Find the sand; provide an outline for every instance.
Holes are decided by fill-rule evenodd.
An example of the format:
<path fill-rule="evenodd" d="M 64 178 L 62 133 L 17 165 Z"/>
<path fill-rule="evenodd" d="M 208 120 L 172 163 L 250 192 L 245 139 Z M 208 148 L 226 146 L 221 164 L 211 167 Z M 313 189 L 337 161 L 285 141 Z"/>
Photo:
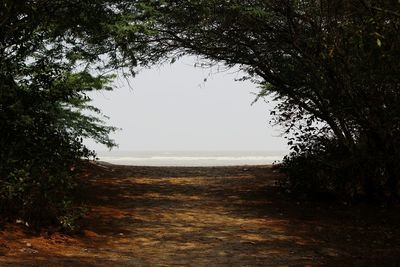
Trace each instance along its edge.
<path fill-rule="evenodd" d="M 362 205 L 351 207 L 322 203 L 296 201 L 283 194 L 275 185 L 275 180 L 281 176 L 269 166 L 207 167 L 134 167 L 103 164 L 92 165 L 81 179 L 82 197 L 87 204 L 88 212 L 80 232 L 72 235 L 67 235 L 47 229 L 35 234 L 27 227 L 20 224 L 4 224 L 0 233 L 0 266 L 313 266 L 318 265 L 345 266 L 396 266 L 400 261 L 400 237 L 398 209 L 392 210 Z"/>

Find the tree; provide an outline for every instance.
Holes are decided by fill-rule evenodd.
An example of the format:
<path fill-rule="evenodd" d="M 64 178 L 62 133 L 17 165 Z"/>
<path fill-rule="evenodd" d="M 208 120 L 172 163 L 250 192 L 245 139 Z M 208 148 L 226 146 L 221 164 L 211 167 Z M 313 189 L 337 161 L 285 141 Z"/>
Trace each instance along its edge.
<path fill-rule="evenodd" d="M 140 13 L 135 11 L 135 2 L 90 0 L 86 1 L 45 1 L 39 0 L 17 1 L 4 0 L 0 2 L 0 190 L 0 213 L 11 218 L 19 218 L 35 224 L 57 223 L 71 229 L 78 213 L 73 202 L 73 192 L 81 159 L 95 155 L 83 145 L 82 138 L 91 138 L 110 147 L 115 145 L 108 134 L 116 129 L 105 125 L 102 120 L 100 110 L 90 105 L 90 99 L 85 93 L 93 90 L 110 89 L 115 69 L 136 67 L 140 53 L 144 47 L 142 43 L 126 42 L 127 36 L 131 40 L 145 33 L 144 25 L 131 24 Z M 86 109 L 91 113 L 83 113 Z"/>
<path fill-rule="evenodd" d="M 208 59 L 225 62 L 229 66 L 238 65 L 249 74 L 248 78 L 258 83 L 262 89 L 259 96 L 271 95 L 281 102 L 274 111 L 277 123 L 286 126 L 293 152 L 286 160 L 286 166 L 291 178 L 292 187 L 300 186 L 303 190 L 315 180 L 318 190 L 330 190 L 345 195 L 365 194 L 371 197 L 398 199 L 399 193 L 400 170 L 397 163 L 400 157 L 399 144 L 400 129 L 399 124 L 400 71 L 398 57 L 400 53 L 400 37 L 398 33 L 400 25 L 400 4 L 395 0 L 369 1 L 339 1 L 323 0 L 303 1 L 291 0 L 282 2 L 277 0 L 263 1 L 256 0 L 240 1 L 205 0 L 195 1 L 159 1 L 147 2 L 146 9 L 152 18 L 153 36 L 148 36 L 152 55 L 163 55 L 167 53 L 178 56 L 186 53 L 200 55 Z M 293 168 L 292 160 L 303 158 L 311 164 L 306 172 Z M 316 167 L 322 172 L 313 172 Z"/>
<path fill-rule="evenodd" d="M 229 66 L 238 65 L 249 74 L 244 79 L 251 79 L 262 87 L 259 98 L 271 93 L 281 103 L 275 108 L 276 122 L 286 126 L 293 145 L 293 152 L 285 161 L 285 168 L 289 176 L 288 185 L 303 190 L 328 190 L 345 195 L 365 194 L 376 197 L 399 198 L 400 171 L 397 163 L 400 159 L 399 78 L 400 27 L 399 2 L 394 0 L 367 1 L 297 0 L 280 1 L 276 0 L 228 0 L 168 1 L 89 0 L 85 1 L 3 0 L 0 4 L 0 163 L 0 213 L 39 223 L 59 223 L 71 228 L 75 215 L 71 194 L 75 182 L 74 176 L 82 158 L 92 154 L 82 143 L 82 137 L 89 137 L 110 146 L 114 145 L 107 135 L 115 128 L 106 126 L 98 116 L 85 115 L 84 108 L 99 114 L 99 110 L 92 106 L 85 92 L 110 88 L 116 69 L 133 70 L 136 65 L 146 65 L 187 54 L 196 54 L 215 61 L 221 61 Z"/>

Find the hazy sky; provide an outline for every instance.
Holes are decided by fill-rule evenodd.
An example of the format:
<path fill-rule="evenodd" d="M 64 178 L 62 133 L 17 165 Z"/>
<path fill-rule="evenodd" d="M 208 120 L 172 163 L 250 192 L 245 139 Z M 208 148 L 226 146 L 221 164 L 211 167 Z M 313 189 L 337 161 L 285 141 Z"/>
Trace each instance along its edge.
<path fill-rule="evenodd" d="M 100 108 L 104 114 L 110 117 L 109 124 L 123 129 L 112 135 L 119 145 L 119 150 L 161 150 L 165 151 L 192 150 L 287 150 L 285 138 L 280 137 L 280 130 L 271 126 L 268 122 L 270 106 L 261 101 L 251 105 L 255 97 L 253 93 L 258 91 L 257 86 L 249 82 L 238 82 L 233 79 L 243 76 L 233 70 L 210 75 L 210 72 L 217 72 L 217 68 L 211 69 L 194 68 L 195 58 L 186 57 L 175 63 L 141 71 L 135 78 L 129 79 L 131 89 L 123 78 L 117 79 L 116 84 L 117 88 L 111 92 L 96 92 L 91 95 L 94 100 L 94 105 Z M 89 147 L 99 151 L 107 149 L 92 142 L 88 142 Z"/>

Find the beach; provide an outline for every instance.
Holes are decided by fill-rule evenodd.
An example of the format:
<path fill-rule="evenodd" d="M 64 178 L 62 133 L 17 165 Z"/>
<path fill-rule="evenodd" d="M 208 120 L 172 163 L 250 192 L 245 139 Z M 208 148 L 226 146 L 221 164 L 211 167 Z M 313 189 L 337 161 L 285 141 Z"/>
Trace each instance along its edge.
<path fill-rule="evenodd" d="M 283 158 L 289 151 L 221 151 L 198 150 L 194 151 L 189 150 L 185 151 L 162 150 L 146 151 L 118 150 L 113 150 L 111 151 L 98 151 L 97 155 L 100 161 L 103 161 L 119 165 L 142 166 L 159 166 L 168 167 L 172 166 L 191 167 L 233 166 L 244 165 L 268 165 L 282 161 Z"/>
<path fill-rule="evenodd" d="M 284 194 L 275 184 L 281 175 L 272 165 L 212 167 L 161 167 L 125 166 L 98 162 L 89 164 L 80 180 L 81 197 L 86 204 L 87 214 L 83 220 L 81 230 L 73 234 L 65 234 L 56 229 L 46 229 L 35 232 L 23 224 L 5 223 L 0 234 L 0 266 L 318 266 L 322 265 L 337 266 L 396 266 L 400 252 L 400 231 L 398 227 L 400 220 L 397 211 L 361 205 L 347 207 L 343 205 L 295 200 Z"/>

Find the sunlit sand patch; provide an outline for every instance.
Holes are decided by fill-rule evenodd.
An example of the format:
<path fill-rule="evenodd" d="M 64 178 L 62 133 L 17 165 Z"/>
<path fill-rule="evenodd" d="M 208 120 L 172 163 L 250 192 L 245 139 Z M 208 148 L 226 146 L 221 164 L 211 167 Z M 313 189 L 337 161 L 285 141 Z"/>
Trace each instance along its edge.
<path fill-rule="evenodd" d="M 94 206 L 96 207 L 91 207 L 93 213 L 94 212 L 97 216 L 101 216 L 100 215 L 105 218 L 110 218 L 110 220 L 124 218 L 130 216 L 130 214 L 129 213 L 118 208 L 116 208 L 109 206 Z"/>
<path fill-rule="evenodd" d="M 245 233 L 241 234 L 238 234 L 238 237 L 246 240 L 261 242 L 261 241 L 265 241 L 269 240 L 267 239 L 266 238 L 259 234 L 254 234 Z"/>
<path fill-rule="evenodd" d="M 137 178 L 138 177 L 134 177 L 132 178 L 128 178 L 124 179 L 125 181 L 137 184 L 143 184 L 148 185 L 155 184 L 153 185 L 161 184 L 182 185 L 209 185 L 210 181 L 212 183 L 215 178 L 193 177 L 168 177 L 153 179 L 155 178 L 147 178 L 143 177 Z"/>
<path fill-rule="evenodd" d="M 182 243 L 177 245 L 177 249 L 184 250 L 202 249 L 206 249 L 212 246 L 208 245 L 202 244 L 190 242 L 185 242 L 187 243 Z"/>
<path fill-rule="evenodd" d="M 256 250 L 256 252 L 245 253 L 244 256 L 261 257 L 281 256 L 285 256 L 289 254 L 290 252 L 286 249 L 278 249 L 269 247 L 268 249 L 260 249 Z"/>
<path fill-rule="evenodd" d="M 151 193 L 146 193 L 139 195 L 135 195 L 127 194 L 120 196 L 126 199 L 135 200 L 152 200 L 150 199 L 159 200 L 164 200 L 185 201 L 198 201 L 203 199 L 204 198 L 197 195 L 175 194 L 173 195 L 163 194 L 155 192 L 149 192 Z"/>
<path fill-rule="evenodd" d="M 99 237 L 99 234 L 93 231 L 89 230 L 85 229 L 87 230 L 83 230 L 82 232 L 85 237 L 90 238 L 95 238 Z"/>

